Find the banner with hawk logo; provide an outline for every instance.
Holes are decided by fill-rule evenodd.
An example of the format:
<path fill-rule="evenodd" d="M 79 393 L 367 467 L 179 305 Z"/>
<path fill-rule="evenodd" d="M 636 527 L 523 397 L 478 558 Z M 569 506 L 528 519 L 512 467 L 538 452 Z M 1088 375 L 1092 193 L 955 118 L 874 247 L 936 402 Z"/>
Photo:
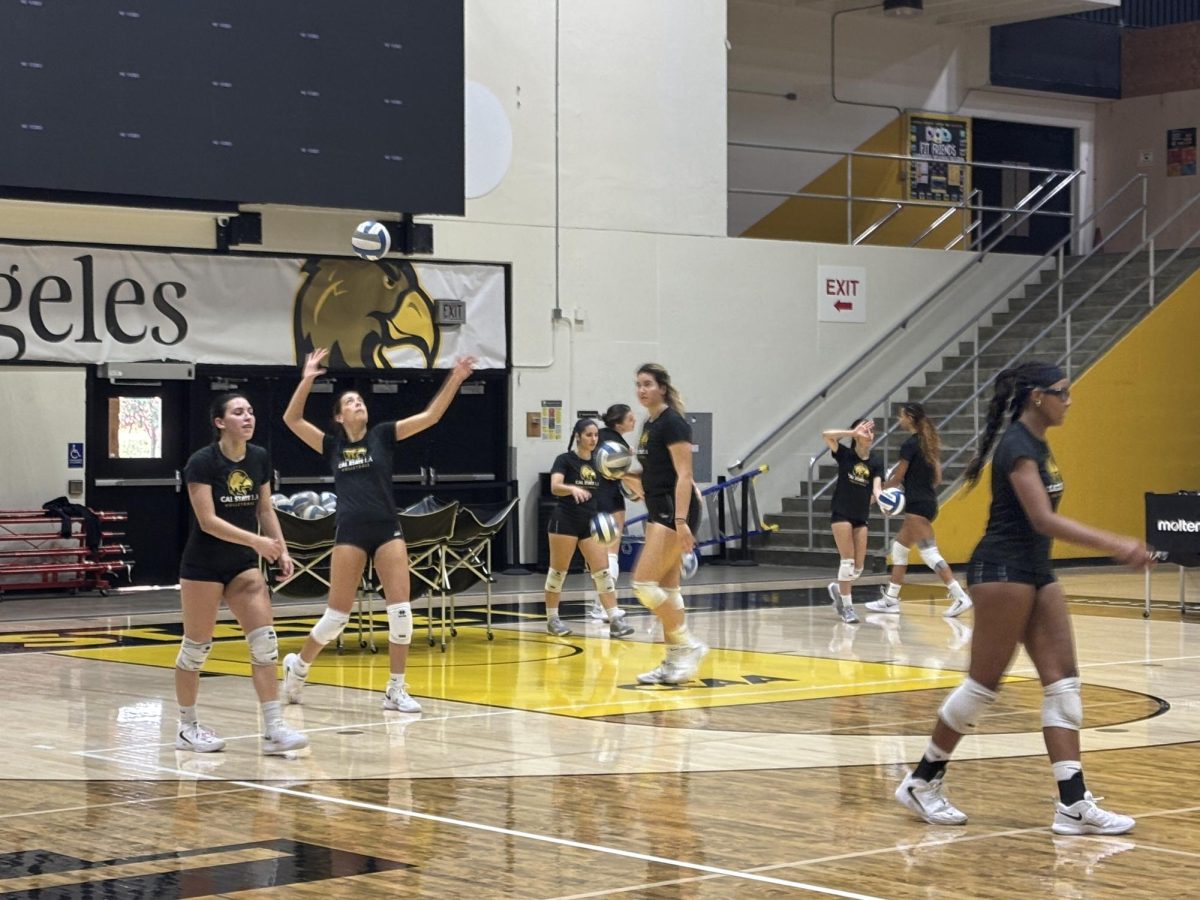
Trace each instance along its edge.
<path fill-rule="evenodd" d="M 458 355 L 476 355 L 481 369 L 507 367 L 506 279 L 503 266 L 428 262 L 388 258 L 375 262 L 343 257 L 253 257 L 162 253 L 53 246 L 0 246 L 0 360 L 94 363 L 163 360 L 232 365 L 296 365 L 315 347 L 330 348 L 329 366 L 337 371 L 451 367 Z"/>

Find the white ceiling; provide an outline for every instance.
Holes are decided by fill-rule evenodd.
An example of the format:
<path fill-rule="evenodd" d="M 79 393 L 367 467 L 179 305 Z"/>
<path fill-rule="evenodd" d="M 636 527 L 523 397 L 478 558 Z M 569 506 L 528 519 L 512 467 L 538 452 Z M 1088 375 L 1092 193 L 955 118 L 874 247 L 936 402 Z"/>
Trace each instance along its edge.
<path fill-rule="evenodd" d="M 960 27 L 996 25 L 1103 9 L 1120 6 L 1120 0 L 924 0 L 924 14 L 911 20 L 926 25 L 940 25 Z M 806 8 L 826 11 L 831 14 L 840 11 L 859 9 L 871 6 L 869 0 L 742 0 L 747 2 L 786 8 Z M 864 10 L 861 14 L 883 16 L 882 0 L 878 0 L 876 10 Z"/>

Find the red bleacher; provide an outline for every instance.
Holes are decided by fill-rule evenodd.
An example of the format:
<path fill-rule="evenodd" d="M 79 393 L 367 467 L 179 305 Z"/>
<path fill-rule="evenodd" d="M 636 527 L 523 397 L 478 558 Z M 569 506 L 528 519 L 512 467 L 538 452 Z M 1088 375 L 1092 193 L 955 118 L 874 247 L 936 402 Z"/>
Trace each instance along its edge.
<path fill-rule="evenodd" d="M 86 546 L 86 535 L 83 516 L 70 517 L 70 536 L 62 535 L 63 517 L 40 510 L 0 510 L 0 592 L 46 589 L 76 591 L 81 590 L 98 590 L 104 593 L 112 586 L 112 579 L 122 573 L 128 574 L 132 565 L 129 547 L 113 540 L 124 536 L 123 532 L 103 529 L 127 520 L 126 513 L 92 510 L 101 524 L 100 545 L 94 551 Z"/>

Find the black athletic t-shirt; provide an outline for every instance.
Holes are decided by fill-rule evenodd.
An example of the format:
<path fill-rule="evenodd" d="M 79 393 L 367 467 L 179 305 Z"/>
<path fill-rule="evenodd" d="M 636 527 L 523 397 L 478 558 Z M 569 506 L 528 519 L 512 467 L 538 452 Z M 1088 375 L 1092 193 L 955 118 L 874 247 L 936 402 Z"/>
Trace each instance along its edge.
<path fill-rule="evenodd" d="M 926 460 L 921 450 L 918 436 L 914 433 L 902 445 L 900 451 L 900 459 L 908 462 L 903 485 L 906 498 L 906 506 L 911 507 L 914 503 L 937 506 L 937 496 L 934 486 L 935 471 Z"/>
<path fill-rule="evenodd" d="M 247 443 L 245 457 L 236 462 L 224 456 L 216 442 L 193 453 L 185 466 L 184 477 L 186 484 L 206 484 L 211 487 L 214 510 L 217 517 L 253 534 L 258 532 L 257 509 L 261 485 L 270 483 L 272 473 L 267 451 L 259 446 Z M 221 561 L 211 555 L 235 548 L 251 556 L 257 556 L 252 548 L 218 538 L 202 530 L 193 510 L 189 507 L 190 529 L 184 555 L 194 560 L 202 559 L 217 564 Z"/>
<path fill-rule="evenodd" d="M 690 446 L 692 442 L 692 429 L 685 417 L 671 407 L 667 407 L 655 420 L 645 420 L 638 443 L 637 456 L 642 468 L 642 484 L 645 493 L 674 493 L 677 481 L 677 475 L 669 449 L 671 445 L 683 442 Z"/>
<path fill-rule="evenodd" d="M 580 503 L 571 495 L 557 496 L 559 509 L 574 515 L 585 515 L 589 518 L 597 512 L 596 492 L 603 480 L 594 467 L 591 460 L 583 460 L 572 450 L 558 456 L 553 464 L 551 474 L 561 474 L 565 485 L 578 487 L 588 490 L 592 495 L 588 501 Z"/>
<path fill-rule="evenodd" d="M 1038 573 L 1050 572 L 1051 537 L 1036 533 L 1018 499 L 1010 477 L 1019 460 L 1026 458 L 1034 460 L 1053 509 L 1057 510 L 1064 488 L 1063 480 L 1047 443 L 1035 437 L 1019 420 L 1010 425 L 1002 436 L 993 455 L 991 480 L 992 498 L 986 532 L 973 554 L 973 559 L 1002 564 Z"/>
<path fill-rule="evenodd" d="M 337 523 L 396 523 L 396 510 L 392 480 L 394 468 L 395 421 L 373 425 L 362 440 L 351 442 L 343 435 L 324 434 L 323 452 L 331 467 L 338 502 Z"/>
<path fill-rule="evenodd" d="M 873 481 L 875 477 L 883 478 L 884 467 L 878 454 L 871 452 L 866 460 L 861 459 L 854 447 L 838 443 L 838 449 L 830 452 L 838 464 L 839 471 L 831 506 L 832 513 L 852 520 L 866 520 L 869 516 Z"/>
<path fill-rule="evenodd" d="M 620 490 L 620 481 L 601 477 L 598 493 L 602 504 L 600 509 L 608 509 L 622 497 Z M 628 444 L 623 435 L 614 429 L 605 427 L 599 430 L 597 448 L 607 442 L 614 442 L 628 448 Z"/>

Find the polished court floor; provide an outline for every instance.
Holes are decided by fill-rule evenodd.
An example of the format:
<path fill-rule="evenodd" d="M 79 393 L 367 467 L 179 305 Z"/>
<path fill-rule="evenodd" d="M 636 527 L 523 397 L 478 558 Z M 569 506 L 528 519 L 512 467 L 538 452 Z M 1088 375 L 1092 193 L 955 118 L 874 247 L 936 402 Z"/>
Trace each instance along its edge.
<path fill-rule="evenodd" d="M 1142 578 L 1095 567 L 1061 573 L 1074 613 L 1085 700 L 1084 764 L 1092 790 L 1139 821 L 1129 836 L 1065 838 L 1051 835 L 1054 789 L 1039 732 L 1040 690 L 1024 656 L 977 735 L 965 740 L 946 777 L 950 796 L 971 818 L 964 828 L 934 828 L 913 818 L 891 798 L 894 786 L 922 750 L 939 703 L 965 667 L 972 615 L 946 621 L 944 594 L 924 581 L 906 586 L 901 616 L 868 615 L 860 603 L 878 594 L 873 583 L 856 586 L 862 625 L 845 626 L 831 613 L 822 573 L 802 570 L 705 567 L 687 589 L 692 629 L 714 648 L 696 680 L 675 688 L 639 686 L 634 676 L 656 664 L 663 651 L 651 617 L 623 599 L 639 630 L 622 642 L 583 618 L 579 594 L 566 594 L 574 636 L 553 639 L 543 631 L 536 577 L 500 579 L 494 605 L 494 640 L 487 640 L 481 595 L 461 596 L 447 649 L 426 643 L 422 616 L 409 668 L 410 689 L 425 706 L 421 716 L 382 712 L 379 692 L 386 681 L 386 621 L 377 609 L 374 655 L 351 625 L 341 654 L 329 647 L 314 666 L 304 698 L 285 717 L 311 736 L 311 748 L 290 758 L 261 756 L 246 650 L 235 624 L 222 626 L 201 687 L 200 716 L 229 742 L 220 754 L 176 753 L 172 671 L 178 638 L 177 595 L 172 591 L 75 598 L 27 597 L 0 601 L 0 897 L 689 897 L 1151 897 L 1195 895 L 1200 878 L 1200 789 L 1193 774 L 1200 732 L 1200 617 L 1179 615 L 1174 571 L 1155 573 L 1153 616 L 1141 618 Z M 291 601 L 276 607 L 282 652 L 297 649 L 322 606 Z"/>

